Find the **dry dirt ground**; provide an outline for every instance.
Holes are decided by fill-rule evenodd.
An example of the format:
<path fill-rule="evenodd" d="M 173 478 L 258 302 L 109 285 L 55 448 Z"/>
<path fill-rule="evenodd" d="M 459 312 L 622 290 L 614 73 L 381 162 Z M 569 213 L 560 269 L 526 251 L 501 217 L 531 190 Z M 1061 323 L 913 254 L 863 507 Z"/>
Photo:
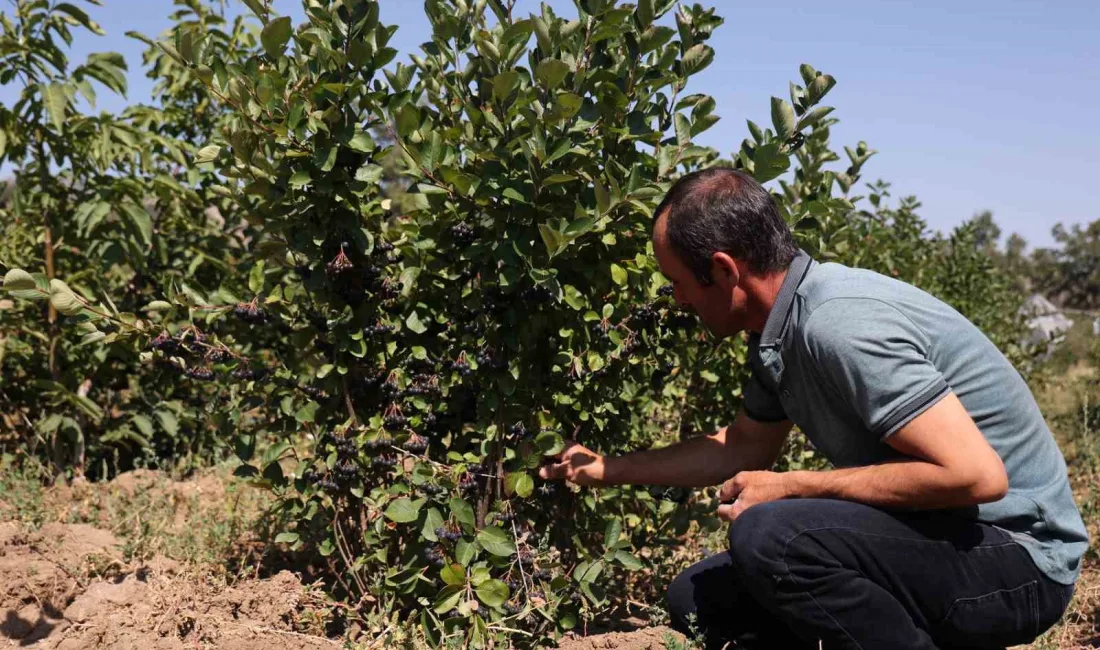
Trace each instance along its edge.
<path fill-rule="evenodd" d="M 247 578 L 231 581 L 208 571 L 200 571 L 159 554 L 143 559 L 125 559 L 124 543 L 110 531 L 85 523 L 50 522 L 38 527 L 10 521 L 0 524 L 0 646 L 57 650 L 193 650 L 197 648 L 223 648 L 229 650 L 265 650 L 273 648 L 304 650 L 339 648 L 343 644 L 317 635 L 323 627 L 308 618 L 311 607 L 321 602 L 319 594 L 303 585 L 297 576 L 285 571 L 264 579 Z M 186 527 L 189 509 L 183 506 L 184 498 L 204 491 L 215 498 L 220 489 L 212 479 L 171 484 L 155 480 L 151 474 L 136 473 L 119 477 L 109 490 L 124 505 L 129 492 L 144 489 L 169 489 L 181 497 L 177 511 Z M 82 503 L 81 495 L 66 494 L 76 503 Z"/>

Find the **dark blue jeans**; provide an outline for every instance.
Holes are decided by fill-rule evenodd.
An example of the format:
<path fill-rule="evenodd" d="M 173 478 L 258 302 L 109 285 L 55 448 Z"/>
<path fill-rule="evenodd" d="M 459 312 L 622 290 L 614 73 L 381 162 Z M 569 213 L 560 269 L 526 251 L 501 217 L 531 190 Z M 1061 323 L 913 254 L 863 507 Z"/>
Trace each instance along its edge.
<path fill-rule="evenodd" d="M 1030 642 L 1060 619 L 1072 595 L 1073 587 L 1054 582 L 1041 573 L 1023 547 L 999 529 L 947 511 L 903 512 L 887 511 L 856 503 L 825 499 L 790 499 L 752 506 L 729 526 L 730 551 L 714 554 L 682 572 L 668 589 L 669 607 L 674 628 L 690 634 L 689 621 L 693 614 L 695 631 L 705 636 L 707 648 L 757 648 L 872 649 L 997 648 Z"/>

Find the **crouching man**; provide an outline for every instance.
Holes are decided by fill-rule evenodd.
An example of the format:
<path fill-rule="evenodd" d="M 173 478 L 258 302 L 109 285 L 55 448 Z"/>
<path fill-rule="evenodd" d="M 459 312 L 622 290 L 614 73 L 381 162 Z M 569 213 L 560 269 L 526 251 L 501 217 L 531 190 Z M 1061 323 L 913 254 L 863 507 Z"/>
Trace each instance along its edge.
<path fill-rule="evenodd" d="M 645 484 L 697 487 L 722 483 L 719 516 L 729 521 L 729 550 L 706 558 L 678 576 L 669 589 L 668 604 L 675 628 L 704 634 L 708 647 L 823 648 L 880 649 L 997 648 L 1031 641 L 1063 616 L 1089 540 L 1070 490 L 1065 462 L 1025 382 L 987 337 L 953 308 L 915 287 L 875 273 L 812 260 L 796 246 L 769 193 L 748 176 L 730 169 L 712 169 L 687 175 L 673 187 L 657 211 L 653 235 L 656 258 L 680 305 L 691 307 L 714 335 L 724 337 L 748 330 L 752 378 L 743 389 L 743 408 L 727 428 L 665 448 L 606 458 L 572 442 L 541 476 L 586 485 Z M 837 470 L 768 472 L 795 423 Z"/>

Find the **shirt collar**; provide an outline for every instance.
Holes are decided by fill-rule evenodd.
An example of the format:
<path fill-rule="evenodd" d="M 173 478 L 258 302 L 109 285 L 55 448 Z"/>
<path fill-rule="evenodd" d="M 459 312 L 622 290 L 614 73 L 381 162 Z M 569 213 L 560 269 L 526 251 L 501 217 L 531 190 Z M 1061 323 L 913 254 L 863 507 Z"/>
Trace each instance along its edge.
<path fill-rule="evenodd" d="M 789 266 L 786 276 L 766 321 L 759 343 L 760 347 L 776 347 L 780 341 L 792 309 L 796 291 L 804 280 L 813 264 L 813 259 L 804 251 L 800 249 L 798 253 Z"/>

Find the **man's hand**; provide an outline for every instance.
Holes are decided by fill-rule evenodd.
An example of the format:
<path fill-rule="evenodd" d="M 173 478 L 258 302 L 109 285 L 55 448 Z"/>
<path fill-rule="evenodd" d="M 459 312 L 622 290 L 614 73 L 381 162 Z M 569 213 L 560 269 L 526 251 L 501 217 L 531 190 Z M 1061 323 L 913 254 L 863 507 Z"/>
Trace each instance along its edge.
<path fill-rule="evenodd" d="M 767 471 L 741 471 L 722 485 L 719 494 L 720 505 L 718 509 L 719 518 L 732 522 L 743 512 L 754 505 L 785 498 L 792 495 L 789 490 L 788 482 L 783 473 Z"/>
<path fill-rule="evenodd" d="M 600 486 L 605 484 L 605 461 L 604 457 L 575 442 L 566 440 L 564 449 L 556 456 L 559 462 L 539 468 L 539 476 L 544 479 L 563 479 L 582 486 Z"/>

